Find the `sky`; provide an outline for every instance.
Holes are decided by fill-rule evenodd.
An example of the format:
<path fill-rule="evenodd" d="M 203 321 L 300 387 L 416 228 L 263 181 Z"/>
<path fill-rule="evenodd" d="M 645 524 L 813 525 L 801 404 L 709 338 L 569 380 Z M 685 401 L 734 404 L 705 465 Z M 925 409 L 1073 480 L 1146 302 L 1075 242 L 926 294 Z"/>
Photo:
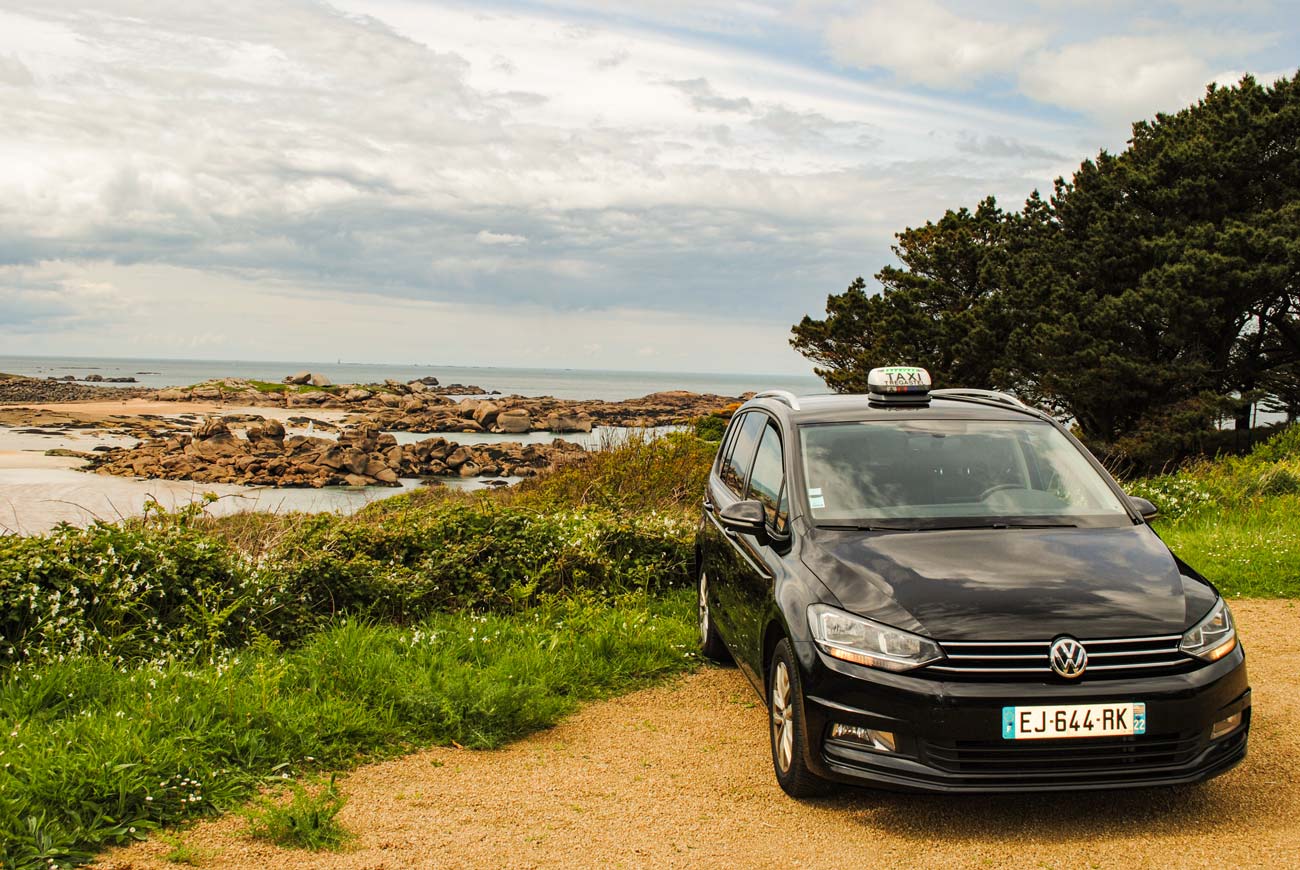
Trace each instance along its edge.
<path fill-rule="evenodd" d="M 900 2 L 658 0 L 654 3 L 379 0 L 213 2 L 0 0 L 0 354 L 270 359 L 800 374 L 811 367 L 787 345 L 792 323 L 823 312 L 827 296 L 891 263 L 893 234 L 992 195 L 1011 208 L 1099 151 L 1123 149 L 1133 121 L 1192 104 L 1210 83 L 1294 75 L 1300 63 L 1300 0 L 911 0 Z"/>

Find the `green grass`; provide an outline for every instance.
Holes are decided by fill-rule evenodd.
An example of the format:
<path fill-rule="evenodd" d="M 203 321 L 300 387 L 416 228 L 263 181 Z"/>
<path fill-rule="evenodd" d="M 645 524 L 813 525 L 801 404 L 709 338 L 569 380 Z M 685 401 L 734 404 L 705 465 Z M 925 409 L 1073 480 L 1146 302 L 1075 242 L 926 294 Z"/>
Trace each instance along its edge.
<path fill-rule="evenodd" d="M 336 817 L 347 801 L 336 786 L 336 775 L 331 775 L 327 785 L 318 787 L 313 791 L 296 782 L 289 784 L 290 797 L 287 801 L 271 797 L 263 797 L 251 808 L 243 811 L 249 824 L 248 833 L 252 838 L 267 841 L 283 848 L 307 849 L 311 851 L 340 850 L 353 835 L 340 824 Z"/>
<path fill-rule="evenodd" d="M 252 380 L 247 382 L 259 392 L 264 393 L 285 393 L 294 389 L 289 385 L 280 383 Z"/>
<path fill-rule="evenodd" d="M 1247 456 L 1197 460 L 1170 474 L 1125 482 L 1127 491 L 1151 499 L 1163 513 L 1153 526 L 1176 554 L 1217 585 L 1224 596 L 1300 598 L 1300 426 L 1290 426 L 1257 447 Z"/>
<path fill-rule="evenodd" d="M 679 590 L 663 598 L 630 596 L 609 604 L 584 595 L 512 615 L 444 614 L 409 628 L 351 623 L 335 625 L 287 652 L 268 642 L 205 664 L 175 663 L 124 671 L 100 659 L 78 658 L 5 672 L 0 679 L 0 862 L 7 870 L 86 860 L 105 845 L 138 839 L 157 826 L 240 805 L 270 779 L 343 768 L 431 743 L 487 749 L 552 724 L 585 700 L 604 697 L 689 668 L 694 663 L 693 593 Z"/>
<path fill-rule="evenodd" d="M 1170 522 L 1158 521 L 1155 526 L 1164 541 L 1186 562 L 1213 582 L 1225 596 L 1300 598 L 1300 497 L 1282 496 L 1263 500 L 1259 505 L 1244 511 L 1201 510 L 1180 520 Z"/>

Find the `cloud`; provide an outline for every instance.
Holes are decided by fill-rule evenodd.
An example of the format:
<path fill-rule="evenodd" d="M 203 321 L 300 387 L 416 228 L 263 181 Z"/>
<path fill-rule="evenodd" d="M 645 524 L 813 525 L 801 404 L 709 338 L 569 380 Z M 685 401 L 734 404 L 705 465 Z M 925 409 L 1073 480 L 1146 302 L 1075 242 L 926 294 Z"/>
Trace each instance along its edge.
<path fill-rule="evenodd" d="M 1123 3 L 1105 3 L 1105 15 L 1099 15 L 1096 3 L 1079 0 L 1042 0 L 1027 4 L 975 3 L 964 0 L 918 0 L 900 5 L 876 0 L 857 13 L 828 19 L 822 37 L 832 58 L 843 65 L 871 71 L 885 70 L 899 81 L 952 92 L 980 92 L 1006 96 L 1018 93 L 1044 105 L 1080 113 L 1109 125 L 1128 122 L 1178 108 L 1199 98 L 1210 81 L 1222 81 L 1223 71 L 1242 68 L 1241 61 L 1285 43 L 1276 8 L 1268 2 L 1244 2 L 1232 6 L 1200 0 L 1157 0 L 1131 9 Z"/>
<path fill-rule="evenodd" d="M 958 135 L 957 142 L 958 148 L 966 153 L 984 157 L 1015 159 L 1057 161 L 1065 161 L 1070 158 L 1056 150 L 994 134 L 979 135 L 964 131 Z"/>
<path fill-rule="evenodd" d="M 516 246 L 524 244 L 529 240 L 524 236 L 506 233 L 498 233 L 486 230 L 480 230 L 475 237 L 478 243 L 484 245 L 497 245 Z"/>
<path fill-rule="evenodd" d="M 1041 102 L 1119 121 L 1132 120 L 1153 115 L 1158 111 L 1175 111 L 1200 97 L 1213 76 L 1204 52 L 1197 52 L 1187 40 L 1172 36 L 1154 35 L 1150 36 L 1110 36 L 1037 53 L 1026 61 L 1019 74 L 1020 89 L 1028 96 Z"/>
<path fill-rule="evenodd" d="M 0 54 L 0 86 L 7 85 L 13 87 L 20 87 L 34 84 L 34 78 L 28 68 L 15 57 Z"/>
<path fill-rule="evenodd" d="M 1025 56 L 1045 43 L 1047 33 L 1034 25 L 1014 25 L 963 17 L 952 12 L 934 0 L 910 0 L 906 3 L 872 2 L 858 14 L 831 19 L 824 34 L 833 59 L 846 66 L 888 69 L 903 80 L 931 87 L 961 90 L 973 88 L 989 74 L 1011 72 Z"/>
<path fill-rule="evenodd" d="M 66 263 L 42 262 L 26 266 L 0 266 L 0 335 L 14 336 L 27 335 L 39 336 L 50 331 L 85 327 L 100 328 L 109 323 L 121 323 L 135 313 L 129 299 L 111 282 L 92 276 L 84 266 Z"/>
<path fill-rule="evenodd" d="M 750 112 L 754 104 L 746 97 L 729 98 L 718 95 L 707 80 L 702 78 L 672 81 L 667 83 L 689 97 L 692 106 L 701 111 L 738 112 Z"/>

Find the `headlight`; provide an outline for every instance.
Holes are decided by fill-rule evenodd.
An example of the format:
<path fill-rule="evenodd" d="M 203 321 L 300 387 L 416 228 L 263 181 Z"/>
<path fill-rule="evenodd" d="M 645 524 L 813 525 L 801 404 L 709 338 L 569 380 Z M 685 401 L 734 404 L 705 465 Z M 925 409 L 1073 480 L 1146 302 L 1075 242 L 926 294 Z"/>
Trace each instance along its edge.
<path fill-rule="evenodd" d="M 910 670 L 943 658 L 943 653 L 939 646 L 930 639 L 863 618 L 823 604 L 809 606 L 808 617 L 811 631 L 819 648 L 832 657 L 862 665 L 893 671 Z"/>
<path fill-rule="evenodd" d="M 1215 661 L 1225 656 L 1233 650 L 1237 643 L 1234 624 L 1228 605 L 1220 598 L 1207 616 L 1194 627 L 1184 634 L 1179 648 L 1183 651 L 1206 661 Z"/>

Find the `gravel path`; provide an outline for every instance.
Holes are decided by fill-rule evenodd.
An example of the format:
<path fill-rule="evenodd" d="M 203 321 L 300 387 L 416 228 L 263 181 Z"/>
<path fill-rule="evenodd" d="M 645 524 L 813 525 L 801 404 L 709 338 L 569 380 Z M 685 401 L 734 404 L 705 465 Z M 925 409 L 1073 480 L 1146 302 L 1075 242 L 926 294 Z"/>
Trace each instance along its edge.
<path fill-rule="evenodd" d="M 1300 867 L 1300 605 L 1284 601 L 1244 601 L 1234 604 L 1249 656 L 1256 709 L 1249 758 L 1233 772 L 1200 786 L 1130 792 L 1035 796 L 929 797 L 851 790 L 836 797 L 801 803 L 783 796 L 771 773 L 764 712 L 744 678 L 734 669 L 708 669 L 666 685 L 588 707 L 559 726 L 493 753 L 435 749 L 358 769 L 342 783 L 351 800 L 340 817 L 358 837 L 349 851 L 336 855 L 284 851 L 245 839 L 242 819 L 228 817 L 201 824 L 182 836 L 206 856 L 201 865 L 216 868 L 389 868 L 608 866 L 621 867 L 999 867 Z M 175 867 L 161 860 L 168 846 L 148 842 L 104 857 L 102 870 Z"/>

